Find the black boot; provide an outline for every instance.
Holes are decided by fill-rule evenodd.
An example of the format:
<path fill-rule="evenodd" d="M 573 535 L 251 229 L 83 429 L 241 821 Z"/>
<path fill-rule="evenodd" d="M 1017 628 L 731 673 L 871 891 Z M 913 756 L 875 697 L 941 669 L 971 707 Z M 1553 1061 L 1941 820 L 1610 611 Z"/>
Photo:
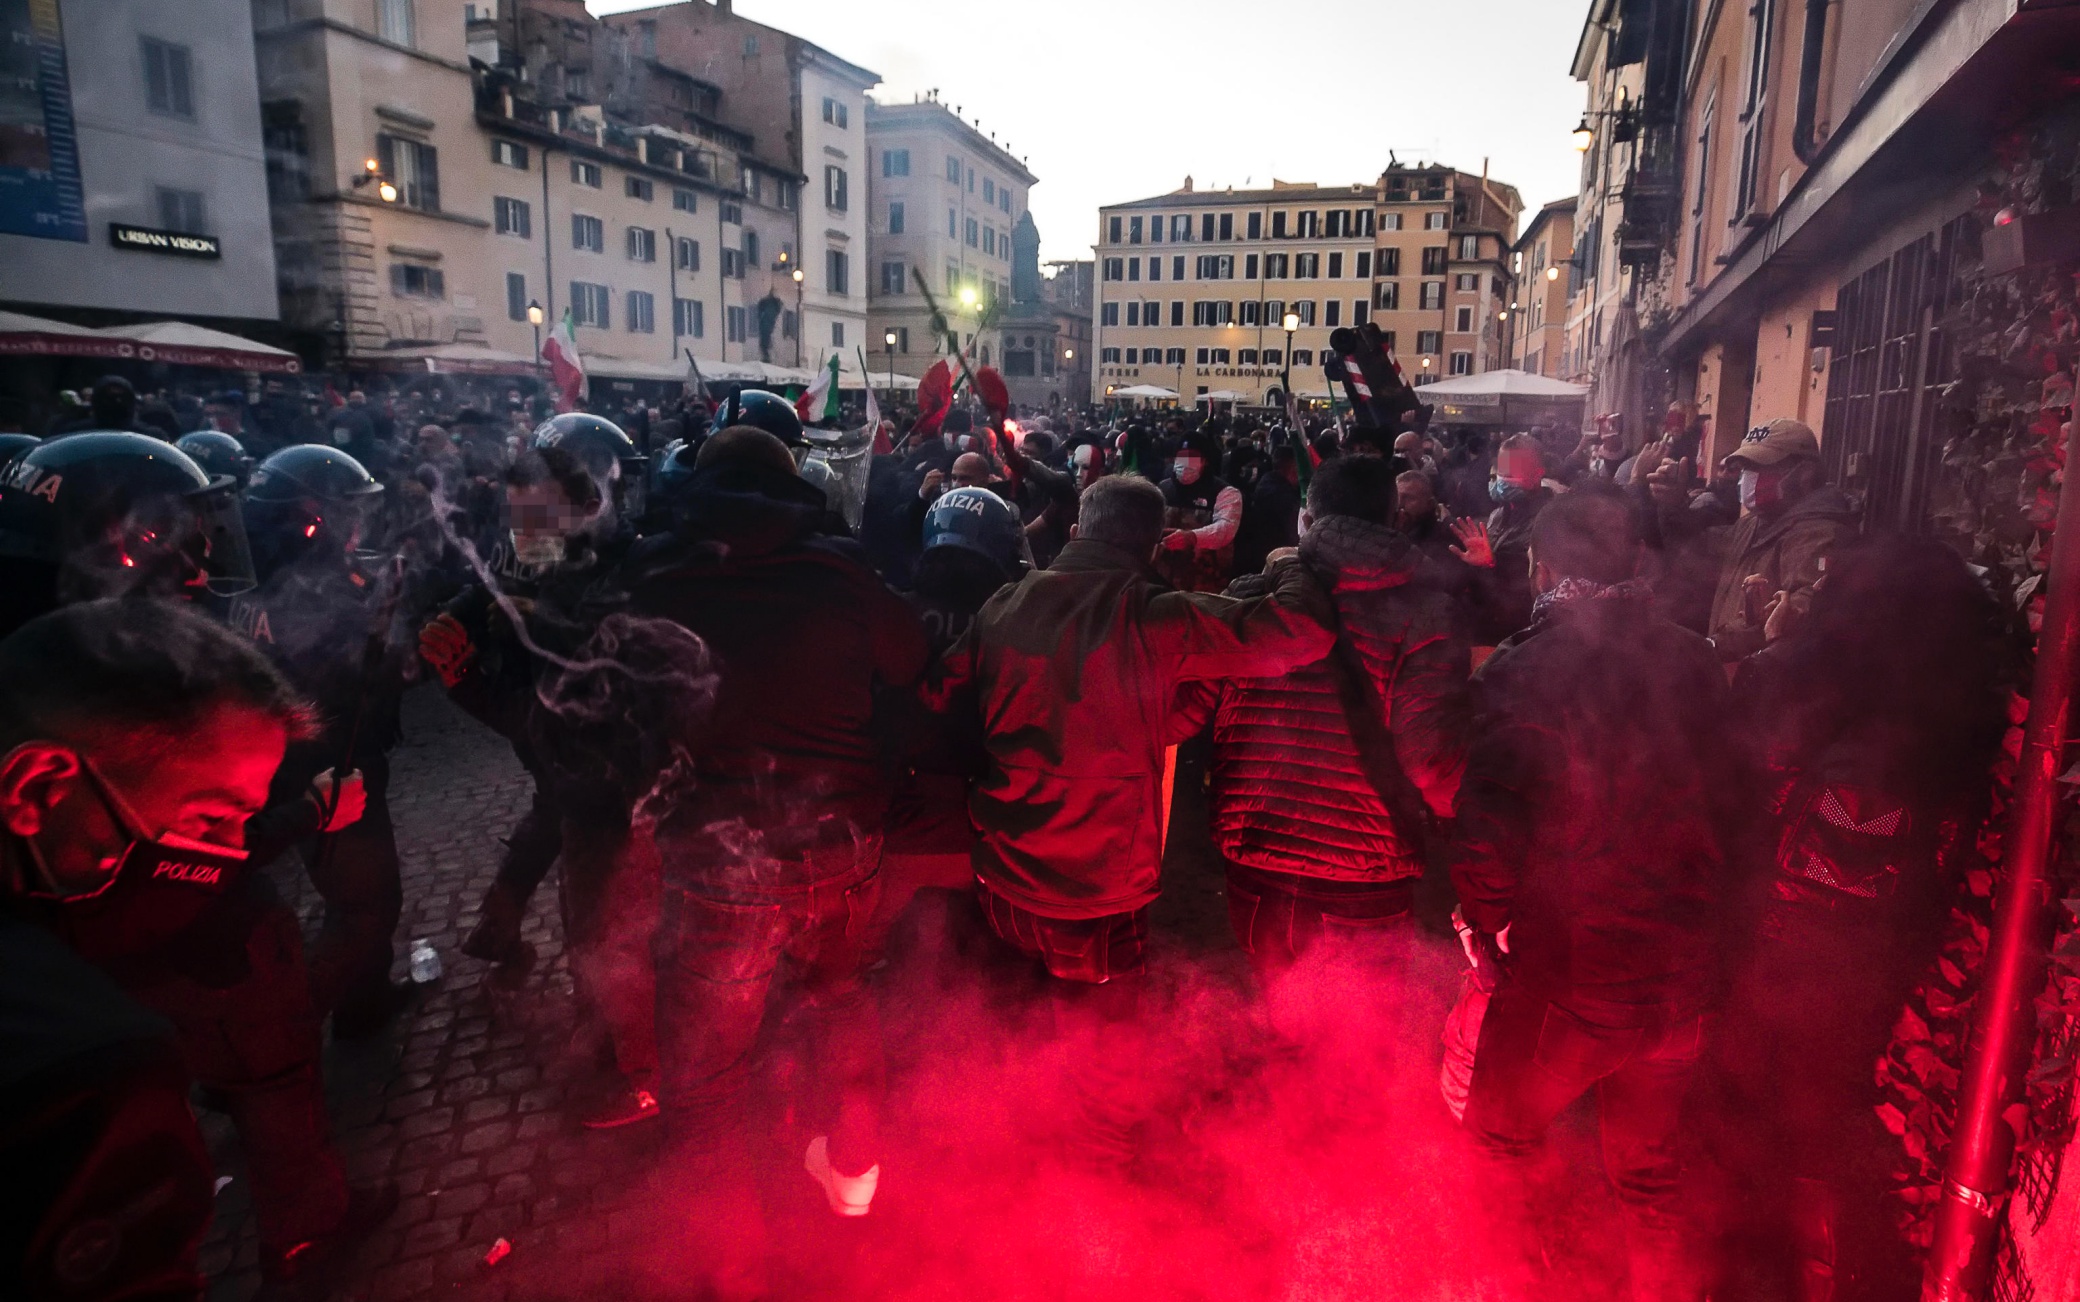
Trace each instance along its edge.
<path fill-rule="evenodd" d="M 480 920 L 460 946 L 463 954 L 524 974 L 533 964 L 535 952 L 531 944 L 520 936 L 526 906 L 504 882 L 494 881 L 484 898 Z"/>

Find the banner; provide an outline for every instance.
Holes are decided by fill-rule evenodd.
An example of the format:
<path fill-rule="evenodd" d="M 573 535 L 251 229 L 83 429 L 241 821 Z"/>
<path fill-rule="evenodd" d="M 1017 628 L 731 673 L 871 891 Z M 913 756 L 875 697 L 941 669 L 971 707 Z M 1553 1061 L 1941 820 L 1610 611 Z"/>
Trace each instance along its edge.
<path fill-rule="evenodd" d="M 83 242 L 89 237 L 58 0 L 0 0 L 0 233 Z"/>

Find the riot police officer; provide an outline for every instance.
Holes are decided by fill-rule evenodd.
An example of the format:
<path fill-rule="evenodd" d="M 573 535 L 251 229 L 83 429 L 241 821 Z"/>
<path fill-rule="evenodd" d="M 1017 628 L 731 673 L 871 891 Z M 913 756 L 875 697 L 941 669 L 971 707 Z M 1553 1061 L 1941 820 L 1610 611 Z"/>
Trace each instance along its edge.
<path fill-rule="evenodd" d="M 79 603 L 34 620 L 0 643 L 0 980 L 6 987 L 0 1063 L 0 1165 L 10 1173 L 0 1231 L 0 1270 L 37 1297 L 200 1296 L 193 1255 L 210 1210 L 209 1168 L 185 1100 L 190 1075 L 231 1115 L 243 1140 L 268 1282 L 306 1275 L 386 1218 L 398 1200 L 395 1186 L 350 1192 L 328 1134 L 297 921 L 257 873 L 245 834 L 290 738 L 307 725 L 307 708 L 260 655 L 216 624 L 177 603 L 129 600 Z"/>
<path fill-rule="evenodd" d="M 141 592 L 188 599 L 237 591 L 252 584 L 253 568 L 231 478 L 206 474 L 187 454 L 156 438 L 129 432 L 95 430 L 29 446 L 0 467 L 0 635 L 61 604 L 99 596 Z"/>
<path fill-rule="evenodd" d="M 520 933 L 528 901 L 553 864 L 562 861 L 560 901 L 578 990 L 615 1062 L 582 1119 L 596 1129 L 657 1116 L 654 986 L 647 953 L 656 913 L 654 869 L 642 855 L 648 846 L 631 832 L 629 795 L 596 779 L 586 762 L 573 759 L 562 719 L 539 707 L 547 683 L 578 657 L 602 619 L 617 606 L 616 569 L 635 541 L 635 525 L 645 510 L 647 460 L 619 428 L 595 416 L 568 412 L 539 427 L 529 452 L 516 459 L 505 477 L 507 533 L 494 547 L 482 583 L 453 600 L 420 633 L 420 651 L 460 706 L 505 736 L 536 783 L 532 803 L 508 839 L 508 850 L 463 952 L 497 964 L 508 982 L 528 968 L 534 953 Z"/>
<path fill-rule="evenodd" d="M 207 475 L 229 477 L 240 492 L 244 491 L 255 463 L 239 439 L 230 434 L 214 430 L 200 430 L 183 435 L 174 445 L 189 455 Z"/>
<path fill-rule="evenodd" d="M 352 1039 L 374 1034 L 407 1002 L 411 987 L 390 982 L 394 932 L 402 910 L 400 867 L 387 801 L 388 753 L 396 741 L 406 662 L 391 649 L 402 578 L 387 558 L 362 547 L 384 490 L 358 462 L 337 448 L 297 444 L 272 455 L 255 469 L 244 501 L 260 586 L 232 603 L 232 623 L 263 648 L 297 688 L 316 702 L 326 723 L 321 736 L 293 745 L 274 784 L 277 800 L 294 800 L 327 770 L 362 775 L 366 814 L 353 826 L 305 840 L 300 849 L 311 879 L 326 904 L 322 935 L 309 960 L 317 1007 L 332 1013 L 335 1038 Z"/>

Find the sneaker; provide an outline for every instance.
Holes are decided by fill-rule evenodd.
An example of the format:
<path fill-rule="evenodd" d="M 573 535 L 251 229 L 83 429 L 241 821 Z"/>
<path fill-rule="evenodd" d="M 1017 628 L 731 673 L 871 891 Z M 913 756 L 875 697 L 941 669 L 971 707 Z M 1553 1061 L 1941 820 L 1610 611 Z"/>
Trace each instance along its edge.
<path fill-rule="evenodd" d="M 804 1165 L 808 1174 L 824 1191 L 832 1211 L 839 1216 L 860 1217 L 867 1215 L 878 1185 L 879 1163 L 857 1177 L 840 1174 L 832 1165 L 828 1155 L 828 1136 L 818 1136 L 808 1144 Z"/>
<path fill-rule="evenodd" d="M 604 1100 L 581 1117 L 581 1123 L 585 1128 L 597 1130 L 613 1129 L 641 1122 L 660 1115 L 660 1108 L 652 1079 L 643 1077 L 619 1082 Z"/>

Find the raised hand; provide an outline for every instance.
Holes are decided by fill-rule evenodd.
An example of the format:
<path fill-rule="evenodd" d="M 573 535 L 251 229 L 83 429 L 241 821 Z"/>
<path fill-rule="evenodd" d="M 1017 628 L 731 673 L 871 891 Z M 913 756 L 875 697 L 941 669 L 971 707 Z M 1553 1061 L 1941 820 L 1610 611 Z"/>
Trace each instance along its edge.
<path fill-rule="evenodd" d="M 1454 521 L 1450 528 L 1460 545 L 1450 548 L 1451 554 L 1467 564 L 1483 568 L 1493 568 L 1495 560 L 1486 522 L 1470 520 Z"/>

